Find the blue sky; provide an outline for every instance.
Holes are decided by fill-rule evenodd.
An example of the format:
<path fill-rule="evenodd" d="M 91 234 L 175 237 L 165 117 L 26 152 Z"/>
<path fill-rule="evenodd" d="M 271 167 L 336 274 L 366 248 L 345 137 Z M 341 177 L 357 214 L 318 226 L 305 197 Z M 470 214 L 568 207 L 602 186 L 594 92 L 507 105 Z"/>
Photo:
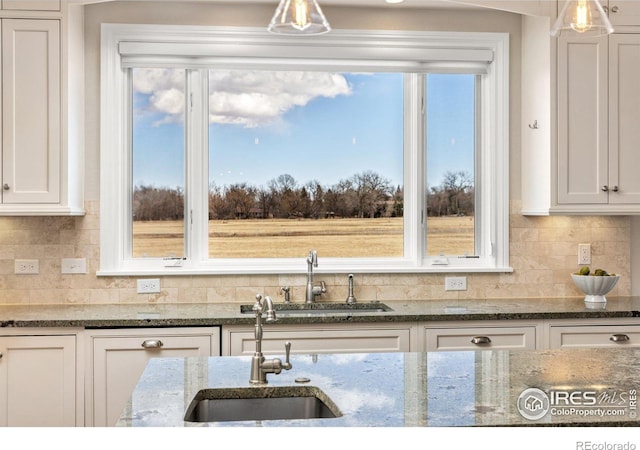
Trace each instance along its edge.
<path fill-rule="evenodd" d="M 209 105 L 219 113 L 210 117 L 210 179 L 220 186 L 241 182 L 256 186 L 266 186 L 269 181 L 284 173 L 292 175 L 300 185 L 316 179 L 325 187 L 365 170 L 375 171 L 391 181 L 392 185 L 402 184 L 402 74 L 306 74 L 293 80 L 254 76 L 249 79 L 231 73 L 214 83 L 223 94 L 213 94 Z M 184 147 L 182 74 L 152 72 L 140 73 L 134 100 L 134 183 L 169 187 L 182 186 L 184 177 L 183 151 Z M 468 125 L 473 119 L 473 76 L 430 75 L 428 83 L 428 177 L 431 185 L 438 184 L 445 170 L 460 170 L 473 171 L 473 129 Z M 256 91 L 253 98 L 240 95 L 248 86 Z M 314 92 L 309 95 L 301 95 L 306 88 Z"/>

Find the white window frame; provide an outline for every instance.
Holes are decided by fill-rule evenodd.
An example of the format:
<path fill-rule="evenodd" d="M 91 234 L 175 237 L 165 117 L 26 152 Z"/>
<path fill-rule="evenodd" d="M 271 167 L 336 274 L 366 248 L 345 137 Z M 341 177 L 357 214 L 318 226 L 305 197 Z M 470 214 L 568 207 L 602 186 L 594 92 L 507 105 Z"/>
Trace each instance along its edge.
<path fill-rule="evenodd" d="M 322 70 L 360 71 L 381 69 L 422 73 L 429 71 L 457 73 L 478 66 L 487 70 L 477 88 L 482 99 L 477 143 L 482 152 L 476 167 L 476 180 L 482 180 L 475 198 L 483 212 L 476 216 L 479 258 L 433 257 L 425 255 L 425 213 L 418 205 L 425 205 L 425 182 L 424 89 L 423 76 L 409 75 L 405 83 L 404 216 L 404 257 L 394 258 L 320 258 L 319 273 L 367 272 L 372 273 L 410 272 L 509 272 L 509 164 L 508 160 L 509 40 L 507 33 L 421 32 L 335 30 L 326 35 L 295 39 L 271 34 L 261 29 L 250 28 L 155 25 L 103 24 L 101 48 L 100 266 L 98 276 L 134 275 L 251 274 L 301 273 L 306 271 L 305 254 L 297 258 L 249 259 L 209 259 L 207 247 L 208 231 L 208 191 L 202 186 L 208 186 L 208 129 L 205 99 L 189 93 L 206 89 L 208 67 L 263 68 L 266 62 L 283 70 L 303 64 L 314 64 Z M 131 244 L 132 219 L 130 214 L 131 182 L 131 90 L 127 67 L 140 66 L 150 67 L 183 67 L 202 70 L 188 71 L 186 96 L 192 104 L 187 110 L 186 146 L 199 146 L 207 151 L 187 152 L 185 183 L 186 200 L 185 229 L 186 260 L 180 266 L 166 267 L 162 258 L 131 258 L 126 250 Z"/>

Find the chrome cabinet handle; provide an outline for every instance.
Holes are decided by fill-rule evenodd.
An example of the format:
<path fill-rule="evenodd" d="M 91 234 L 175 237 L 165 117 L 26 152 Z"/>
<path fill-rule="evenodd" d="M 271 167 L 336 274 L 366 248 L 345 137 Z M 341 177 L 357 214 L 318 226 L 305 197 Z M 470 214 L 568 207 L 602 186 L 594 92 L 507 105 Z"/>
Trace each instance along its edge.
<path fill-rule="evenodd" d="M 2 359 L 3 355 L 2 351 L 1 353 L 0 351 L 0 359 Z"/>
<path fill-rule="evenodd" d="M 617 192 L 619 191 L 619 187 L 617 186 L 613 186 L 612 190 L 613 192 Z"/>
<path fill-rule="evenodd" d="M 9 184 L 5 183 L 3 185 L 3 189 L 6 190 L 10 190 L 10 188 Z"/>
<path fill-rule="evenodd" d="M 615 342 L 625 342 L 630 341 L 630 339 L 628 335 L 624 334 L 615 334 L 611 336 L 610 336 L 609 340 Z"/>
<path fill-rule="evenodd" d="M 609 187 L 607 185 L 603 185 L 605 186 L 602 186 L 601 190 L 604 192 L 608 192 L 609 191 Z"/>
<path fill-rule="evenodd" d="M 611 12 L 616 13 L 619 11 L 619 7 L 618 6 L 614 6 L 611 8 Z"/>
<path fill-rule="evenodd" d="M 146 349 L 156 349 L 160 348 L 164 345 L 162 341 L 158 339 L 149 339 L 142 342 L 141 346 Z"/>
<path fill-rule="evenodd" d="M 471 339 L 471 343 L 476 345 L 480 345 L 487 344 L 491 343 L 491 339 L 489 337 L 485 336 L 476 336 Z"/>

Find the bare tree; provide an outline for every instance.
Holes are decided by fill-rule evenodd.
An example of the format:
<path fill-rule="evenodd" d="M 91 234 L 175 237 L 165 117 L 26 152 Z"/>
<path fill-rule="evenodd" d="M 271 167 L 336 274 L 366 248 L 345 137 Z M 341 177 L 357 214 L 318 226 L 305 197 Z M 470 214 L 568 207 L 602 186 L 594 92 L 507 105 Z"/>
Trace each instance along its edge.
<path fill-rule="evenodd" d="M 447 171 L 444 175 L 442 184 L 443 190 L 447 193 L 450 207 L 452 213 L 458 215 L 462 213 L 460 206 L 463 195 L 473 188 L 473 179 L 469 173 L 465 171 Z"/>
<path fill-rule="evenodd" d="M 380 211 L 385 209 L 385 203 L 389 196 L 391 190 L 390 181 L 374 171 L 366 171 L 352 176 L 352 180 L 357 201 L 357 213 L 359 218 L 373 218 L 379 215 Z"/>
<path fill-rule="evenodd" d="M 236 218 L 241 219 L 250 217 L 250 212 L 255 203 L 256 195 L 255 188 L 249 186 L 245 183 L 238 183 L 230 185 L 226 190 L 225 195 L 226 203 L 230 206 L 233 213 L 233 217 Z"/>

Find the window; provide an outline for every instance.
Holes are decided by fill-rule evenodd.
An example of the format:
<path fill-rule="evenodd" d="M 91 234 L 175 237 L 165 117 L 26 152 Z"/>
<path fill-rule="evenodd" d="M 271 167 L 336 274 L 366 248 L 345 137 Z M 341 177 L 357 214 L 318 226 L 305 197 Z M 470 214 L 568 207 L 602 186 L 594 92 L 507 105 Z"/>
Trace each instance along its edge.
<path fill-rule="evenodd" d="M 508 271 L 508 124 L 507 35 L 483 33 L 360 33 L 341 31 L 300 41 L 276 37 L 261 30 L 104 24 L 103 31 L 101 180 L 101 274 L 146 273 L 262 273 L 303 272 L 308 251 L 317 249 L 323 271 Z"/>

